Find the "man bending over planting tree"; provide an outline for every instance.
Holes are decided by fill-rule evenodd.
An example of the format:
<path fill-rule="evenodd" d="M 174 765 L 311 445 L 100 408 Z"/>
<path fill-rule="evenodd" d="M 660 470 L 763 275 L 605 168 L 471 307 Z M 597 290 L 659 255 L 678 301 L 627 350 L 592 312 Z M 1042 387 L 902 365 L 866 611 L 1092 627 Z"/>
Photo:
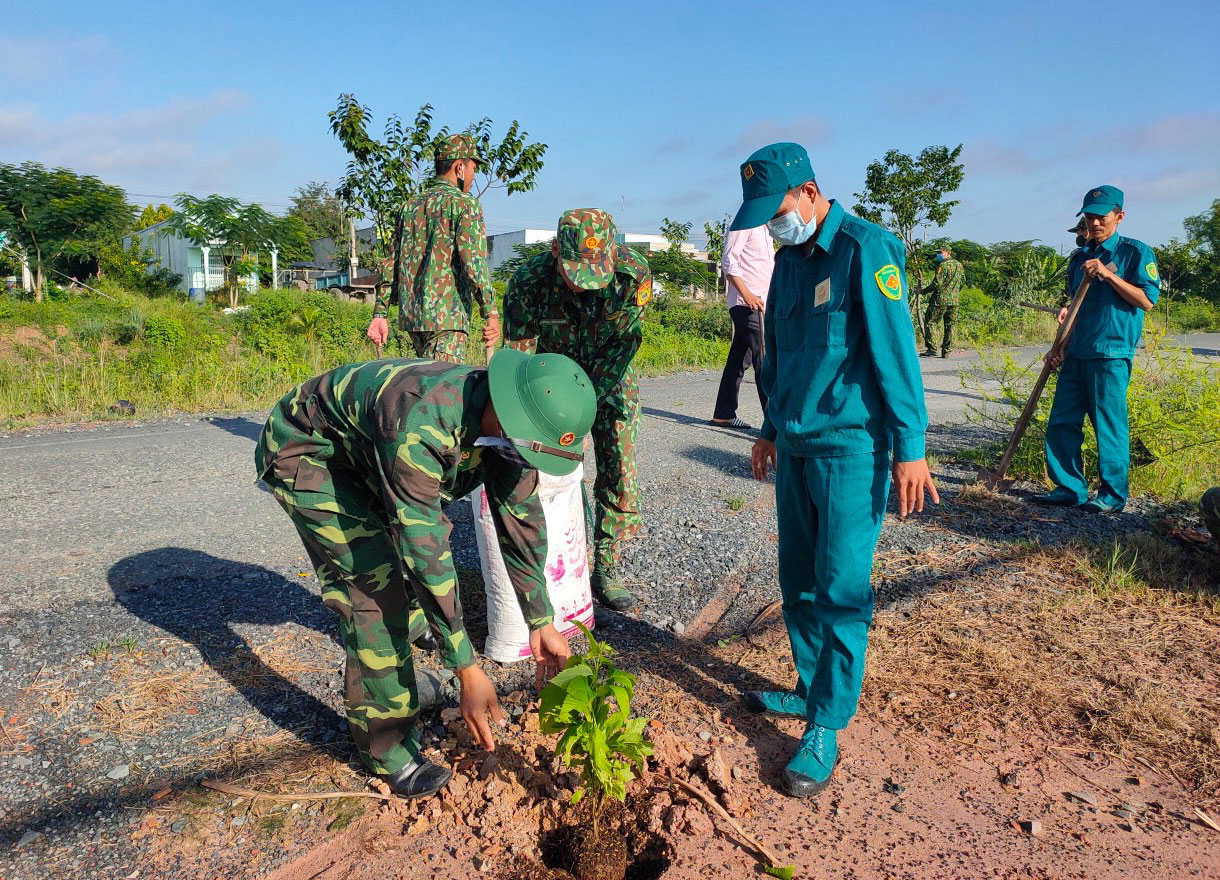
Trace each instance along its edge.
<path fill-rule="evenodd" d="M 543 570 L 547 551 L 545 521 L 538 493 L 538 471 L 561 476 L 576 469 L 597 408 L 589 377 L 565 356 L 501 350 L 485 369 L 422 360 L 384 360 L 340 367 L 298 386 L 275 405 L 254 452 L 258 471 L 295 525 L 317 573 L 322 601 L 338 614 L 346 653 L 345 702 L 350 731 L 365 765 L 402 797 L 431 796 L 448 782 L 451 772 L 422 758 L 415 721 L 419 706 L 410 646 L 430 624 L 446 666 L 455 669 L 461 692 L 461 712 L 477 743 L 491 751 L 495 746 L 489 723 L 505 721 L 492 684 L 480 668 L 464 627 L 444 505 L 484 484 L 506 567 L 531 630 L 530 645 L 538 664 L 539 686 L 561 668 L 569 654 L 568 642 L 555 628 Z"/>

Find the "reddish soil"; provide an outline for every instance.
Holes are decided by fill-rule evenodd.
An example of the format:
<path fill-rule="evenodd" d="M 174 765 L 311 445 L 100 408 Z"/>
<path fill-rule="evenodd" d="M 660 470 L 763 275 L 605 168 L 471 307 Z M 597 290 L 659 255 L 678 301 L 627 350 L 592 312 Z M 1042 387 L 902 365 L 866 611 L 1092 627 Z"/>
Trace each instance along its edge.
<path fill-rule="evenodd" d="M 1220 835 L 1198 823 L 1183 788 L 1137 764 L 1129 765 L 1103 754 L 1073 751 L 1011 729 L 1003 740 L 965 744 L 940 736 L 903 733 L 896 718 L 860 716 L 841 739 L 843 756 L 833 786 L 818 798 L 799 802 L 777 791 L 780 772 L 801 731 L 801 721 L 758 719 L 681 695 L 676 712 L 660 712 L 664 724 L 649 728 L 657 741 L 656 761 L 637 793 L 636 826 L 659 833 L 668 865 L 643 865 L 635 877 L 691 878 L 761 876 L 760 865 L 747 846 L 702 807 L 667 791 L 664 780 L 673 775 L 716 790 L 702 761 L 715 747 L 730 772 L 729 795 L 720 797 L 747 830 L 797 868 L 797 877 L 874 878 L 1039 878 L 1220 877 L 1220 861 L 1214 856 Z M 501 878 L 547 877 L 537 868 L 539 827 L 552 827 L 567 808 L 533 784 L 527 788 L 511 778 L 530 766 L 535 736 L 525 732 L 499 750 L 499 766 L 487 774 L 475 760 L 457 762 L 460 794 L 424 805 L 386 804 L 271 876 L 277 880 L 336 880 L 349 877 L 448 878 L 481 874 Z M 1021 827 L 1023 822 L 1041 823 L 1036 838 Z M 645 675 L 640 693 L 662 682 Z M 490 793 L 480 775 L 502 782 Z"/>

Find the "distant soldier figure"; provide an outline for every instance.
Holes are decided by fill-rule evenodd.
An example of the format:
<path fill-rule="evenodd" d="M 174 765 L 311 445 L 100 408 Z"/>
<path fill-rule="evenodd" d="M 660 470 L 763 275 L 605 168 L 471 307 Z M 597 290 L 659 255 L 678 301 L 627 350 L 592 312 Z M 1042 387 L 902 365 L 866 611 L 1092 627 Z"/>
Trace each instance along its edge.
<path fill-rule="evenodd" d="M 626 246 L 617 242 L 613 218 L 603 210 L 577 209 L 563 213 L 550 252 L 538 255 L 521 266 L 509 282 L 505 300 L 505 335 L 508 346 L 524 351 L 557 352 L 571 357 L 589 373 L 597 394 L 598 409 L 592 432 L 597 469 L 595 495 L 598 507 L 592 585 L 597 601 L 620 612 L 634 606 L 636 599 L 622 584 L 617 566 L 622 541 L 642 528 L 635 450 L 640 416 L 638 380 L 632 362 L 642 342 L 642 314 L 653 293 L 648 265 Z"/>
<path fill-rule="evenodd" d="M 403 797 L 422 797 L 441 789 L 452 774 L 422 757 L 415 721 L 419 706 L 410 646 L 419 622 L 430 624 L 446 666 L 455 670 L 461 689 L 461 712 L 479 745 L 495 749 L 487 718 L 503 719 L 491 680 L 481 671 L 465 629 L 444 506 L 483 483 L 507 568 L 527 623 L 540 682 L 559 670 L 570 651 L 554 625 L 544 572 L 547 549 L 545 521 L 538 493 L 538 472 L 569 474 L 583 457 L 581 447 L 595 416 L 596 402 L 588 376 L 568 358 L 500 350 L 486 369 L 418 360 L 385 360 L 340 367 L 298 386 L 275 405 L 254 452 L 258 472 L 295 525 L 317 573 L 322 601 L 338 615 L 346 653 L 345 714 L 363 762 Z"/>
<path fill-rule="evenodd" d="M 392 264 L 384 279 L 389 282 L 378 294 L 368 337 L 379 346 L 388 341 L 388 311 L 391 299 L 399 303 L 399 329 L 406 333 L 418 357 L 460 363 L 464 362 L 472 312 L 476 305 L 486 320 L 483 336 L 484 345 L 493 345 L 500 337 L 500 321 L 487 263 L 487 249 L 482 209 L 477 199 L 469 194 L 478 163 L 474 140 L 467 135 L 452 135 L 438 151 L 435 160 L 436 178 L 404 208 L 403 233 L 396 250 L 399 263 L 399 290 L 392 290 Z"/>
<path fill-rule="evenodd" d="M 936 356 L 933 333 L 935 326 L 943 321 L 943 333 L 940 356 L 947 359 L 953 345 L 953 331 L 965 275 L 963 265 L 953 258 L 949 246 L 945 245 L 940 247 L 935 256 L 938 267 L 933 281 L 926 289 L 929 295 L 924 324 L 926 333 L 924 356 Z"/>

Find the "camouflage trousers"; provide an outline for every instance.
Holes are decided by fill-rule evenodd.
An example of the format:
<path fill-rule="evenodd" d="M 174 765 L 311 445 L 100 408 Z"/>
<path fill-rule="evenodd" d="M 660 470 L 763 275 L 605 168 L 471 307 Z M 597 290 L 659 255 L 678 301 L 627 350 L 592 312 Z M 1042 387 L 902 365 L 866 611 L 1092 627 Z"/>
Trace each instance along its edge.
<path fill-rule="evenodd" d="M 317 574 L 323 602 L 338 615 L 346 659 L 344 698 L 350 732 L 364 763 L 374 773 L 394 773 L 415 759 L 420 749 L 414 720 L 419 710 L 411 644 L 428 627 L 413 590 L 405 582 L 389 527 L 374 495 L 352 475 L 331 471 L 331 479 L 324 482 L 333 492 L 294 491 L 292 478 L 268 473 L 264 479 L 295 525 Z"/>
<path fill-rule="evenodd" d="M 933 294 L 930 298 L 925 314 L 925 345 L 928 352 L 935 352 L 934 336 L 937 324 L 943 321 L 943 335 L 940 350 L 942 354 L 947 354 L 951 351 L 953 343 L 953 334 L 957 310 L 958 306 L 956 302 L 948 302 L 938 294 Z"/>
<path fill-rule="evenodd" d="M 1220 487 L 1213 487 L 1203 494 L 1201 505 L 1201 515 L 1205 525 L 1219 544 L 1220 542 Z"/>
<path fill-rule="evenodd" d="M 468 337 L 467 331 L 453 330 L 444 330 L 440 331 L 405 331 L 417 356 L 426 359 L 460 364 L 465 363 Z"/>
<path fill-rule="evenodd" d="M 638 477 L 635 454 L 640 422 L 640 405 L 638 379 L 635 369 L 631 367 L 620 384 L 619 393 L 599 403 L 591 433 L 596 463 L 594 493 L 598 508 L 594 534 L 594 568 L 603 569 L 617 561 L 622 541 L 638 532 L 642 526 Z"/>

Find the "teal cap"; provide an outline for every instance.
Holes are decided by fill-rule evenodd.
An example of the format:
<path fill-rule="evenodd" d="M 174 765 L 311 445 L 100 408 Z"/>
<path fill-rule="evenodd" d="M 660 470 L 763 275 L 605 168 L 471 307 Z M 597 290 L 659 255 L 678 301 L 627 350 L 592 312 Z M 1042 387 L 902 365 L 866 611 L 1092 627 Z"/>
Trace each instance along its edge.
<path fill-rule="evenodd" d="M 752 154 L 740 167 L 743 202 L 729 228 L 733 230 L 747 229 L 760 226 L 772 219 L 789 190 L 816 179 L 806 150 L 798 144 L 783 142 L 764 147 Z"/>
<path fill-rule="evenodd" d="M 1122 210 L 1124 193 L 1116 187 L 1108 185 L 1102 185 L 1089 190 L 1084 196 L 1081 210 L 1078 212 L 1078 216 L 1087 213 L 1091 214 L 1104 215 L 1115 209 Z"/>

